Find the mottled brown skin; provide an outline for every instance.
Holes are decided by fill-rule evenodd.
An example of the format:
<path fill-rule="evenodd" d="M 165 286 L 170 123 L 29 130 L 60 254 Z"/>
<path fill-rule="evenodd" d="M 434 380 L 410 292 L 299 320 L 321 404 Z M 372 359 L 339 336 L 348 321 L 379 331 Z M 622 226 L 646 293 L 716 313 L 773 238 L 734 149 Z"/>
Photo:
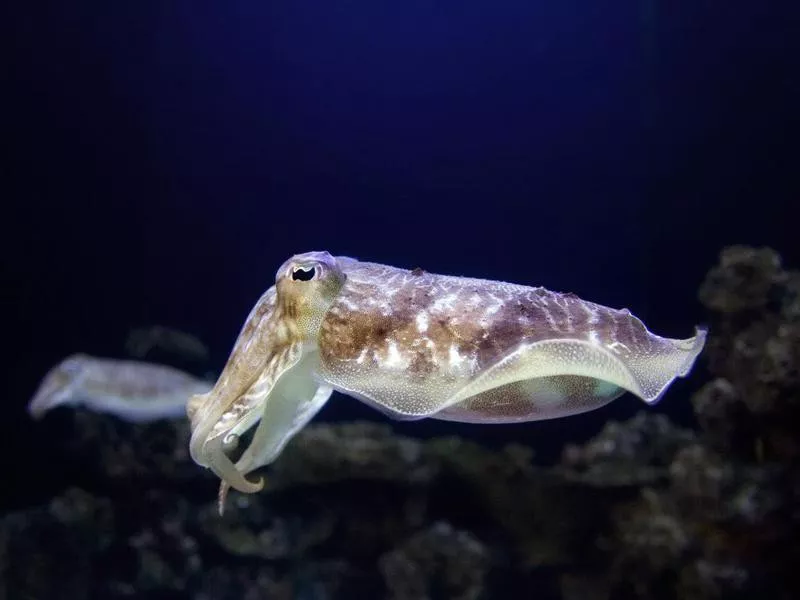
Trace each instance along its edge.
<path fill-rule="evenodd" d="M 420 336 L 416 321 L 418 315 L 425 310 L 431 315 L 425 336 L 433 342 L 434 349 L 420 345 L 414 352 L 409 374 L 416 378 L 423 378 L 438 368 L 433 355 L 455 346 L 460 354 L 476 356 L 478 371 L 493 365 L 521 343 L 547 339 L 586 337 L 584 332 L 594 331 L 600 340 L 639 347 L 650 342 L 646 328 L 626 310 L 616 310 L 583 301 L 573 294 L 560 294 L 540 288 L 527 288 L 506 284 L 503 291 L 495 291 L 504 300 L 495 313 L 485 315 L 485 303 L 475 306 L 462 302 L 456 311 L 432 311 L 435 302 L 456 291 L 464 298 L 476 295 L 486 298 L 486 282 L 464 278 L 446 290 L 437 284 L 443 277 L 406 271 L 408 276 L 391 299 L 386 293 L 387 286 L 379 280 L 360 280 L 353 273 L 341 297 L 358 308 L 352 308 L 338 300 L 323 321 L 319 343 L 323 361 L 355 361 L 365 348 L 376 351 L 368 353 L 364 369 L 377 367 L 375 355 L 385 355 L 389 342 L 395 342 L 400 348 L 410 348 Z M 370 305 L 367 299 L 379 299 L 391 305 L 392 311 L 385 315 L 378 306 Z M 587 313 L 586 306 L 590 306 L 595 314 Z M 593 316 L 596 323 L 589 322 Z"/>

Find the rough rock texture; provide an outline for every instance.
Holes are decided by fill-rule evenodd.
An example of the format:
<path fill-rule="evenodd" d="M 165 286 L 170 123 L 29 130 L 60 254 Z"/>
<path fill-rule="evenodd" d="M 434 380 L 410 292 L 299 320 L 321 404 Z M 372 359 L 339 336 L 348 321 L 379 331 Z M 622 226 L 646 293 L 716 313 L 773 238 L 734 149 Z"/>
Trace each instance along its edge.
<path fill-rule="evenodd" d="M 692 398 L 698 428 L 693 431 L 676 426 L 666 416 L 647 409 L 626 422 L 611 422 L 588 443 L 566 445 L 560 465 L 536 465 L 529 447 L 513 445 L 495 451 L 458 437 L 421 440 L 395 435 L 389 423 L 314 424 L 303 430 L 266 473 L 268 490 L 254 495 L 231 494 L 224 518 L 216 514 L 216 479 L 188 459 L 188 428 L 184 422 L 132 425 L 82 411 L 71 414 L 55 447 L 63 449 L 65 462 L 80 465 L 81 477 L 50 500 L 0 516 L 0 599 L 171 598 L 210 599 L 416 599 L 561 598 L 565 600 L 759 598 L 800 598 L 796 565 L 800 565 L 798 408 L 800 404 L 800 275 L 785 271 L 771 250 L 737 247 L 725 250 L 699 291 L 712 328 L 703 361 L 712 376 Z"/>
<path fill-rule="evenodd" d="M 701 288 L 699 297 L 711 313 L 711 332 L 704 356 L 712 377 L 691 399 L 699 426 L 698 438 L 680 449 L 672 459 L 667 483 L 643 489 L 639 500 L 618 509 L 612 546 L 612 581 L 619 591 L 638 598 L 800 598 L 798 536 L 800 529 L 799 411 L 800 397 L 800 337 L 798 296 L 800 273 L 783 270 L 779 256 L 773 250 L 738 246 L 723 250 L 719 264 L 711 270 Z"/>

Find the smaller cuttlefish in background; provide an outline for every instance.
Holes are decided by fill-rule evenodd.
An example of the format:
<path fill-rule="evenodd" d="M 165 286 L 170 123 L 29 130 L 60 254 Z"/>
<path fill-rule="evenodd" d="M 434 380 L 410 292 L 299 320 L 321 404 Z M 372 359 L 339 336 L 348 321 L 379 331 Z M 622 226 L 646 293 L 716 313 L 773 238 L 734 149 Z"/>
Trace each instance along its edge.
<path fill-rule="evenodd" d="M 85 407 L 95 412 L 109 414 L 129 422 L 144 423 L 162 419 L 185 418 L 187 399 L 194 394 L 204 394 L 212 388 L 212 383 L 175 368 L 164 365 L 139 361 L 101 358 L 79 353 L 67 357 L 48 372 L 27 407 L 29 414 L 35 419 L 41 418 L 49 411 L 60 406 Z"/>

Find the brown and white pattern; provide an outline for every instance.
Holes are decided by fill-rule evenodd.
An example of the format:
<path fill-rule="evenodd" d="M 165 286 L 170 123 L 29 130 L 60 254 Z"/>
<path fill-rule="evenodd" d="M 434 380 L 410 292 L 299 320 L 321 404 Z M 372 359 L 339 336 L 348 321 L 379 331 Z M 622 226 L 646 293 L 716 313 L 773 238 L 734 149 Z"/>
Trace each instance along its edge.
<path fill-rule="evenodd" d="M 243 476 L 275 459 L 287 441 L 321 408 L 333 389 L 355 397 L 396 419 L 432 418 L 479 423 L 517 422 L 566 416 L 600 407 L 627 391 L 650 403 L 656 402 L 675 379 L 687 375 L 704 344 L 706 331 L 698 329 L 694 337 L 681 340 L 656 336 L 626 309 L 617 310 L 582 300 L 573 294 L 480 279 L 440 275 L 312 252 L 291 257 L 278 271 L 275 283 L 255 306 L 213 391 L 191 399 L 188 410 L 193 426 L 192 455 L 199 464 L 213 468 L 228 485 L 248 493 L 261 487 Z M 260 419 L 253 443 L 235 465 L 225 455 L 239 436 Z"/>

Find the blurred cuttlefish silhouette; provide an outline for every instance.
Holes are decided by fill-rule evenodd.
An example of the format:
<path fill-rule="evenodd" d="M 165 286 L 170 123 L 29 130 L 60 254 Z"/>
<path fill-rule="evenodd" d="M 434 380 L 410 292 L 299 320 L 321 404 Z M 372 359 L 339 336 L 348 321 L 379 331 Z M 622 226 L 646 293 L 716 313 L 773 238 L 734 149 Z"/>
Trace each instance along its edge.
<path fill-rule="evenodd" d="M 48 372 L 28 405 L 29 414 L 36 419 L 43 417 L 47 412 L 61 406 L 81 406 L 97 412 L 109 414 L 130 422 L 141 423 L 164 419 L 185 418 L 187 399 L 192 395 L 207 392 L 212 386 L 212 382 L 201 379 L 177 369 L 164 365 L 139 361 L 101 358 L 79 353 L 67 357 Z"/>
<path fill-rule="evenodd" d="M 224 369 L 213 388 L 192 396 L 186 407 L 192 430 L 190 449 L 193 461 L 212 470 L 221 480 L 219 500 L 221 513 L 229 486 L 248 494 L 262 489 L 264 480 L 250 481 L 246 475 L 275 460 L 288 441 L 322 408 L 334 390 L 357 398 L 394 419 L 430 418 L 475 423 L 511 423 L 563 417 L 599 408 L 629 391 L 650 405 L 656 403 L 676 378 L 687 376 L 704 345 L 707 331 L 698 327 L 693 338 L 671 339 L 654 335 L 626 309 L 616 310 L 582 300 L 573 294 L 501 282 L 435 274 L 333 256 L 323 251 L 295 255 L 278 268 L 275 283 L 262 295 L 247 318 Z M 242 434 L 257 424 L 255 433 L 235 464 L 229 456 Z"/>

